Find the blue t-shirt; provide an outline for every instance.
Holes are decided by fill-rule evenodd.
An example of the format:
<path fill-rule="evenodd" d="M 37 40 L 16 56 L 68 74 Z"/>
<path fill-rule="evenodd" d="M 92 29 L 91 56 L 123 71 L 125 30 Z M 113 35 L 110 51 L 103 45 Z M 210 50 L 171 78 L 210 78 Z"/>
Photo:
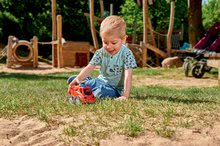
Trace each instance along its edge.
<path fill-rule="evenodd" d="M 137 65 L 133 54 L 131 50 L 129 49 L 124 45 L 122 45 L 119 51 L 114 55 L 113 56 L 108 53 L 104 48 L 102 48 L 96 51 L 93 57 L 90 62 L 91 65 L 100 66 L 101 66 L 100 71 L 100 75 L 97 77 L 102 80 L 108 84 L 116 88 L 119 92 L 120 93 L 122 92 L 124 85 L 124 72 L 126 69 L 133 68 L 137 67 Z"/>

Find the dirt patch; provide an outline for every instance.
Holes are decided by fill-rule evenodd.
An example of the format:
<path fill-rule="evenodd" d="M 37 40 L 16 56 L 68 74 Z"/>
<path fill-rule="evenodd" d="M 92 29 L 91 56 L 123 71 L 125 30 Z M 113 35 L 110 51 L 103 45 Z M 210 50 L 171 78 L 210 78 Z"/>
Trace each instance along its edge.
<path fill-rule="evenodd" d="M 218 86 L 218 80 L 215 78 L 202 78 L 198 79 L 193 77 L 182 77 L 181 79 L 177 79 L 163 78 L 160 76 L 149 77 L 145 77 L 135 76 L 134 74 L 133 81 L 133 85 L 136 86 L 144 86 L 142 85 L 151 86 L 163 86 L 179 88 L 196 87 L 209 87 Z"/>
<path fill-rule="evenodd" d="M 61 146 L 70 145 L 82 145 L 79 143 L 76 142 L 66 143 L 62 140 L 67 138 L 63 134 L 63 129 L 65 124 L 69 122 L 73 121 L 73 117 L 69 118 L 60 118 L 59 124 L 49 125 L 43 122 L 38 120 L 35 118 L 31 118 L 27 116 L 22 117 L 18 117 L 13 120 L 8 120 L 0 118 L 0 129 L 1 127 L 0 136 L 0 142 L 2 146 L 9 146 L 20 145 L 24 146 L 35 145 L 41 145 L 48 146 L 57 145 Z M 100 141 L 100 146 L 160 146 L 193 146 L 220 146 L 220 123 L 215 123 L 213 127 L 206 127 L 202 129 L 178 129 L 176 133 L 172 139 L 163 138 L 153 133 L 149 132 L 143 135 L 136 138 L 133 138 L 122 135 L 113 134 L 107 139 Z"/>
<path fill-rule="evenodd" d="M 64 126 L 72 121 L 72 118 L 66 118 L 62 117 L 60 121 L 57 122 L 61 124 L 49 125 L 35 118 L 31 118 L 27 116 L 19 117 L 12 120 L 9 120 L 0 118 L 0 141 L 1 145 L 6 146 L 22 145 L 26 146 L 31 145 L 43 145 L 47 146 L 56 145 L 82 145 L 78 142 L 69 144 L 63 142 L 64 137 L 63 132 Z M 220 123 L 216 123 L 211 127 L 204 127 L 201 129 L 178 129 L 176 133 L 172 139 L 163 138 L 159 136 L 154 133 L 144 133 L 143 135 L 136 138 L 133 138 L 122 135 L 113 134 L 107 139 L 100 141 L 100 146 L 162 146 L 160 145 L 167 146 L 208 146 L 220 146 Z M 165 79 L 158 76 L 145 78 L 147 77 L 134 76 L 134 86 L 147 85 L 157 85 L 173 87 L 206 87 L 217 86 L 218 82 L 216 78 L 208 78 L 196 79 L 192 77 L 187 78 L 175 79 L 169 78 Z M 12 69 L 10 69 L 3 65 L 0 65 L 0 72 L 13 73 L 40 74 L 44 74 L 62 72 L 67 72 L 80 71 L 80 68 L 68 68 L 68 67 L 60 69 L 54 68 L 50 65 L 40 63 L 39 67 L 35 69 L 31 68 L 25 68 L 19 67 Z"/>
<path fill-rule="evenodd" d="M 1 65 L 0 63 L 0 72 L 11 73 L 16 73 L 33 74 L 47 74 L 51 73 L 68 72 L 79 71 L 82 69 L 80 68 L 74 68 L 68 67 L 60 68 L 56 68 L 52 67 L 52 65 L 46 63 L 40 62 L 39 61 L 39 66 L 37 68 L 29 67 L 24 67 L 17 65 L 11 67 L 13 68 L 7 68 L 6 65 Z"/>
<path fill-rule="evenodd" d="M 101 140 L 100 145 L 103 146 L 130 146 L 219 146 L 220 144 L 220 132 L 219 134 L 220 128 L 220 123 L 215 123 L 213 128 L 208 127 L 202 130 L 200 129 L 196 130 L 188 129 L 179 129 L 175 134 L 173 139 L 169 139 L 161 137 L 158 136 L 152 133 L 147 133 L 143 136 L 141 136 L 137 138 L 130 138 L 123 135 L 113 135 L 107 140 Z"/>
<path fill-rule="evenodd" d="M 30 118 L 26 116 L 22 116 L 24 117 L 17 118 L 13 120 L 0 119 L 0 130 L 1 128 L 0 135 L 0 142 L 2 146 L 7 146 L 22 145 L 26 146 L 31 145 L 64 145 L 64 143 L 60 140 L 59 135 L 61 130 L 58 126 L 56 127 L 50 126 L 45 123 L 38 120 L 34 118 Z"/>

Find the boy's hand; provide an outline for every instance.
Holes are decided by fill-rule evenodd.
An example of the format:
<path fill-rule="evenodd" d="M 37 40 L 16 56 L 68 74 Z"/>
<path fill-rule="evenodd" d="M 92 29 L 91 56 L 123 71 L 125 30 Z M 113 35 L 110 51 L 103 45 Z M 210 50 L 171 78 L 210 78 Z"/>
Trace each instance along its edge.
<path fill-rule="evenodd" d="M 119 101 L 118 100 L 120 101 L 123 100 L 127 100 L 129 98 L 125 96 L 121 96 L 115 99 L 115 100 Z"/>
<path fill-rule="evenodd" d="M 69 85 L 70 86 L 78 85 L 79 83 L 78 79 L 75 78 Z"/>
<path fill-rule="evenodd" d="M 69 85 L 68 89 L 68 93 L 70 93 L 70 91 L 71 87 L 79 84 L 77 79 L 74 79 Z"/>

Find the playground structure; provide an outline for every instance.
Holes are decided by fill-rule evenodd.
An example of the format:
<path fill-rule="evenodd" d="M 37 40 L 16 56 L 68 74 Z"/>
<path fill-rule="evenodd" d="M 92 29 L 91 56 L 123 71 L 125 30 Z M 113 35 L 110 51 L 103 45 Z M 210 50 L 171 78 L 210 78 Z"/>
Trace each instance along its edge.
<path fill-rule="evenodd" d="M 37 38 L 35 35 L 33 38 L 30 42 L 23 40 L 19 40 L 13 36 L 9 36 L 8 40 L 7 51 L 7 67 L 9 68 L 13 66 L 11 65 L 17 64 L 25 66 L 28 66 L 32 65 L 33 67 L 37 67 L 38 65 L 38 49 L 37 42 Z M 28 52 L 28 55 L 26 56 L 25 57 L 18 53 L 18 50 L 22 47 L 20 46 L 26 47 L 26 52 Z"/>
<path fill-rule="evenodd" d="M 8 45 L 1 52 L 1 57 L 3 57 L 7 55 L 7 67 L 10 68 L 14 65 L 31 66 L 36 67 L 34 68 L 38 67 L 38 44 L 47 45 L 52 45 L 52 66 L 60 68 L 68 66 L 70 67 L 79 66 L 81 67 L 86 65 L 89 61 L 90 57 L 90 50 L 91 46 L 90 46 L 89 42 L 79 42 L 67 41 L 63 41 L 62 34 L 62 16 L 60 15 L 56 15 L 56 0 L 52 0 L 51 9 L 52 7 L 52 41 L 50 42 L 38 42 L 38 39 L 35 35 L 31 41 L 21 40 L 13 36 L 9 36 L 8 41 Z M 25 53 L 29 55 L 23 56 L 18 53 L 23 47 L 26 47 Z"/>
<path fill-rule="evenodd" d="M 90 57 L 89 55 L 91 51 L 92 53 L 91 47 L 88 42 L 70 42 L 68 41 L 64 43 L 62 41 L 62 15 L 56 15 L 56 0 L 52 0 L 52 8 L 51 6 L 52 12 L 52 42 L 43 42 L 43 43 L 36 41 L 38 45 L 38 43 L 44 44 L 48 44 L 52 45 L 52 66 L 60 68 L 67 66 L 82 66 L 88 62 Z M 157 63 L 159 66 L 159 57 L 163 58 L 171 56 L 172 51 L 171 48 L 171 38 L 173 22 L 174 12 L 175 0 L 171 1 L 171 11 L 170 26 L 168 32 L 166 36 L 167 40 L 167 48 L 166 52 L 158 48 L 156 43 L 155 38 L 150 19 L 148 15 L 148 0 L 142 0 L 143 10 L 143 20 L 144 24 L 143 35 L 143 40 L 138 44 L 126 44 L 131 49 L 135 56 L 137 62 L 140 67 L 150 66 L 147 63 L 150 57 L 148 59 L 148 50 L 151 50 L 155 55 L 157 59 Z M 90 20 L 90 27 L 92 35 L 94 48 L 93 52 L 99 48 L 99 46 L 95 28 L 95 21 L 101 22 L 104 18 L 104 4 L 103 0 L 100 0 L 100 18 L 94 15 L 94 0 L 89 0 L 90 14 L 85 14 Z M 10 60 L 17 57 L 10 56 L 14 54 L 8 53 L 7 57 L 9 61 L 7 66 L 10 67 L 12 63 L 16 64 L 17 63 L 24 64 L 26 63 L 21 63 L 17 61 Z M 109 14 L 113 14 L 113 4 L 111 4 L 111 13 Z M 34 48 L 29 46 L 30 50 L 37 48 L 36 44 Z M 32 66 L 37 67 L 37 62 Z M 80 63 L 78 63 L 82 61 L 86 62 L 82 64 Z M 81 57 L 81 61 L 75 61 L 80 59 Z M 29 56 L 27 60 L 30 61 Z M 25 64 L 31 64 L 28 62 Z M 23 41 L 19 41 L 18 45 L 19 43 Z M 36 56 L 35 60 L 38 58 Z M 33 54 L 32 52 L 29 54 Z M 150 32 L 147 31 L 150 30 Z"/>
<path fill-rule="evenodd" d="M 148 58 L 148 50 L 154 51 L 152 52 L 155 53 L 157 65 L 159 65 L 159 57 L 163 58 L 170 57 L 173 53 L 177 52 L 171 49 L 171 38 L 173 29 L 174 19 L 174 14 L 175 0 L 171 0 L 170 19 L 170 23 L 168 31 L 166 37 L 166 44 L 167 48 L 166 51 L 164 51 L 160 49 L 156 46 L 156 43 L 154 33 L 148 13 L 148 3 L 152 5 L 152 0 L 142 0 L 143 10 L 143 25 L 144 23 L 143 30 L 143 40 L 139 43 L 141 44 L 127 44 L 128 48 L 130 48 L 132 51 L 134 55 L 137 62 L 138 66 L 143 67 L 150 66 L 147 64 Z M 95 24 L 98 20 L 98 23 L 104 19 L 104 4 L 103 0 L 100 0 L 100 18 L 94 15 L 94 0 L 90 0 L 90 13 L 84 15 L 89 16 L 90 20 L 90 27 L 92 35 L 94 47 L 96 51 L 99 47 L 99 45 L 97 35 L 97 31 L 95 28 Z M 147 31 L 150 30 L 150 32 Z"/>

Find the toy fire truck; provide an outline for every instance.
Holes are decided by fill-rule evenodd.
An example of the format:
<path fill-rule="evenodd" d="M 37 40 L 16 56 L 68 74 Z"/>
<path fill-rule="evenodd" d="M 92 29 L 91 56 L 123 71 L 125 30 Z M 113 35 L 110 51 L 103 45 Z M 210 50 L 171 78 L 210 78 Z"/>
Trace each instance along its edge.
<path fill-rule="evenodd" d="M 89 86 L 82 87 L 79 85 L 75 85 L 70 87 L 69 96 L 70 94 L 69 102 L 71 103 L 78 104 L 82 103 L 84 104 L 89 103 L 93 103 L 97 100 L 96 99 L 93 94 L 91 90 L 91 87 Z"/>

